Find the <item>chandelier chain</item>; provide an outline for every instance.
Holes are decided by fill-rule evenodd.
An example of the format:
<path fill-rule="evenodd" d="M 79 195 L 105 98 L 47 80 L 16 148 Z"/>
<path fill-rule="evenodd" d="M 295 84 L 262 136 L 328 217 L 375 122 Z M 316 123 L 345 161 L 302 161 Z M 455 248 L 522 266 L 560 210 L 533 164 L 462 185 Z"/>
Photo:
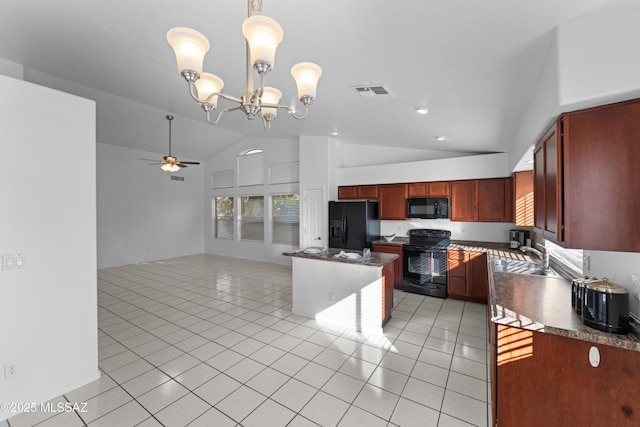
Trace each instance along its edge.
<path fill-rule="evenodd" d="M 257 13 L 258 13 L 262 12 L 263 4 L 263 0 L 251 0 L 251 11 Z"/>

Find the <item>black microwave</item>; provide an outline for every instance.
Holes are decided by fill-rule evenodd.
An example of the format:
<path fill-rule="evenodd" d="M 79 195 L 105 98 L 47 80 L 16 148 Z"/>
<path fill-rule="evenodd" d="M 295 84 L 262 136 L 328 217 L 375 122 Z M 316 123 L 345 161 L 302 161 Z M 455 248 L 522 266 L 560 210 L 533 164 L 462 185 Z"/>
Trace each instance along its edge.
<path fill-rule="evenodd" d="M 449 209 L 449 198 L 411 198 L 407 200 L 407 207 L 406 214 L 408 218 L 432 219 L 443 218 L 450 218 Z"/>

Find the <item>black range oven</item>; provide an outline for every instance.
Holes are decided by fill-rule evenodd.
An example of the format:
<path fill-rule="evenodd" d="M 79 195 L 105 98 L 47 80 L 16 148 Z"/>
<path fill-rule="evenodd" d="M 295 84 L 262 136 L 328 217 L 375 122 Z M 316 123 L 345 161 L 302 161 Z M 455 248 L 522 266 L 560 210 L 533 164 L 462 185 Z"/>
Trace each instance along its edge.
<path fill-rule="evenodd" d="M 409 233 L 410 243 L 403 245 L 403 291 L 443 298 L 447 298 L 447 248 L 450 243 L 451 232 L 447 230 L 421 229 L 411 229 Z"/>

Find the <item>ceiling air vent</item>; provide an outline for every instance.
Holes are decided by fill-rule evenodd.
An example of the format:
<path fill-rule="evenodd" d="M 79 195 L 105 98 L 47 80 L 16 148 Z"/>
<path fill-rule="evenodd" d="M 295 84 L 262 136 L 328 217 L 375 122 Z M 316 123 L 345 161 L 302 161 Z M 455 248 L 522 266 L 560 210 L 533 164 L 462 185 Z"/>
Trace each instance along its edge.
<path fill-rule="evenodd" d="M 171 180 L 180 181 L 184 181 L 184 177 L 182 176 L 171 175 Z"/>
<path fill-rule="evenodd" d="M 353 86 L 357 93 L 361 95 L 362 97 L 367 98 L 385 97 L 394 96 L 382 85 L 366 85 L 364 86 Z"/>

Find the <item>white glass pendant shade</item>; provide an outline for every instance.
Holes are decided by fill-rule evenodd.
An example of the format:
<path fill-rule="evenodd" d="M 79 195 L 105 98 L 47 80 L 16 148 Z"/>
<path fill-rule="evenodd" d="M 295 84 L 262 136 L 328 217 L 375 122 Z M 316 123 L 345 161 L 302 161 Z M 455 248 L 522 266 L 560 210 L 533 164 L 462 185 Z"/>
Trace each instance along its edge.
<path fill-rule="evenodd" d="M 272 104 L 277 105 L 282 97 L 282 92 L 276 88 L 272 87 L 264 87 L 263 94 L 261 98 L 263 105 L 261 109 L 263 117 L 264 115 L 271 115 L 274 119 L 277 115 L 278 107 L 268 107 L 263 104 Z"/>
<path fill-rule="evenodd" d="M 224 81 L 215 75 L 210 73 L 201 73 L 199 78 L 195 83 L 197 90 L 199 99 L 205 101 L 211 94 L 220 92 L 224 86 Z M 214 96 L 206 103 L 216 108 L 217 106 L 218 96 Z"/>
<path fill-rule="evenodd" d="M 283 38 L 283 29 L 276 21 L 269 17 L 256 15 L 249 17 L 243 22 L 242 29 L 244 35 L 249 45 L 250 50 L 251 64 L 254 65 L 258 62 L 268 63 L 272 68 L 274 67 L 276 48 Z"/>
<path fill-rule="evenodd" d="M 167 40 L 173 49 L 177 60 L 179 72 L 188 71 L 194 71 L 199 74 L 202 73 L 204 57 L 210 47 L 209 42 L 204 35 L 197 31 L 186 27 L 177 27 L 170 29 L 167 33 Z"/>
<path fill-rule="evenodd" d="M 322 74 L 322 70 L 321 67 L 314 63 L 308 62 L 303 62 L 295 65 L 291 68 L 291 74 L 296 82 L 298 94 L 298 98 L 301 99 L 307 97 L 315 99 L 316 95 L 317 85 L 319 79 Z"/>
<path fill-rule="evenodd" d="M 168 163 L 166 163 L 162 165 L 161 168 L 163 171 L 170 172 L 171 168 L 171 165 Z"/>

